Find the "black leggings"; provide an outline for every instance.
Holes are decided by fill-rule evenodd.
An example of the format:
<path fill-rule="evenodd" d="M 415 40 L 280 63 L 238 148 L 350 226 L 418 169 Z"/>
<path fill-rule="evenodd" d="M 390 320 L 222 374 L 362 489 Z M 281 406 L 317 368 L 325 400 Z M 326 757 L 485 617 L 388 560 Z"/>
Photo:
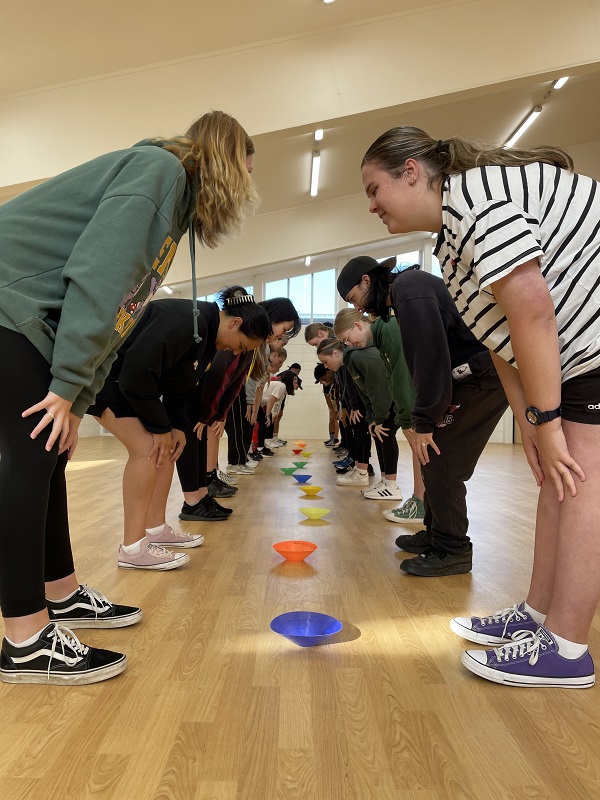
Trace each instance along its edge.
<path fill-rule="evenodd" d="M 389 474 L 396 474 L 399 453 L 399 449 L 396 437 L 398 427 L 395 422 L 395 411 L 393 407 L 386 421 L 383 423 L 383 427 L 388 429 L 388 435 L 381 441 L 376 437 L 374 437 L 380 469 L 382 476 Z"/>
<path fill-rule="evenodd" d="M 46 607 L 44 582 L 61 579 L 75 572 L 69 534 L 65 472 L 67 454 L 58 455 L 58 442 L 49 453 L 44 449 L 52 426 L 48 427 L 33 441 L 29 434 L 44 415 L 40 412 L 24 419 L 20 416 L 24 410 L 46 398 L 52 377 L 49 364 L 24 335 L 0 326 L 0 387 L 0 546 L 0 606 L 5 617 L 16 617 L 37 613 Z"/>
<path fill-rule="evenodd" d="M 232 465 L 245 464 L 252 439 L 253 426 L 246 418 L 247 406 L 244 387 L 242 387 L 240 392 L 232 403 L 226 418 L 225 429 L 227 433 L 228 441 L 228 463 Z"/>
<path fill-rule="evenodd" d="M 206 488 L 208 483 L 207 476 L 207 431 L 205 425 L 201 440 L 198 440 L 197 435 L 193 430 L 195 423 L 191 421 L 185 431 L 186 439 L 186 444 L 182 453 L 176 464 L 177 471 L 182 491 L 186 493 L 196 492 L 199 488 Z"/>
<path fill-rule="evenodd" d="M 267 425 L 266 414 L 266 405 L 261 404 L 259 407 L 257 416 L 258 430 L 258 437 L 257 448 L 263 448 L 265 444 L 265 438 L 272 434 L 272 425 Z"/>
<path fill-rule="evenodd" d="M 349 426 L 350 434 L 353 438 L 352 448 L 352 452 L 355 462 L 360 463 L 368 463 L 371 455 L 371 437 L 368 430 L 368 426 L 364 414 L 359 421 Z"/>

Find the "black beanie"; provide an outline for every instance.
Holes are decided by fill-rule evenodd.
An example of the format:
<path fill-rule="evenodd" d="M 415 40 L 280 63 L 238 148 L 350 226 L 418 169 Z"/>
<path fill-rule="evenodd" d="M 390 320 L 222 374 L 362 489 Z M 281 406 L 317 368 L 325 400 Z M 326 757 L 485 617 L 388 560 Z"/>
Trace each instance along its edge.
<path fill-rule="evenodd" d="M 344 301 L 353 287 L 360 283 L 362 276 L 370 272 L 380 264 L 373 258 L 368 256 L 359 256 L 352 259 L 345 265 L 341 271 L 337 281 L 337 286 L 338 292 Z"/>

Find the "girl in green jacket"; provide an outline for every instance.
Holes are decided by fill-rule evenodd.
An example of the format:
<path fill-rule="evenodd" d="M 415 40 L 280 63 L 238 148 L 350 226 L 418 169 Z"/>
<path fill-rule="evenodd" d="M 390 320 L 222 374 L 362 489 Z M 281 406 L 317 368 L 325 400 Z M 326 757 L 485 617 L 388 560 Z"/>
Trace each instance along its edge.
<path fill-rule="evenodd" d="M 377 349 L 385 366 L 388 387 L 392 395 L 396 411 L 396 423 L 401 429 L 410 445 L 414 432 L 411 415 L 415 396 L 411 377 L 404 356 L 399 326 L 394 319 L 387 323 L 379 318 L 371 322 L 368 317 L 353 309 L 347 308 L 338 312 L 335 321 L 334 330 L 338 339 L 353 347 L 362 348 L 373 344 Z M 422 523 L 424 518 L 424 486 L 418 459 L 412 453 L 413 475 L 413 495 L 399 508 L 383 511 L 384 516 L 390 521 L 398 523 L 409 522 Z M 380 436 L 389 436 L 389 432 L 381 428 L 374 433 Z"/>
<path fill-rule="evenodd" d="M 124 671 L 127 659 L 123 654 L 84 646 L 69 629 L 80 627 L 124 627 L 141 619 L 140 608 L 116 605 L 95 589 L 80 585 L 76 578 L 70 544 L 64 469 L 76 446 L 79 421 L 103 383 L 117 350 L 166 276 L 181 237 L 187 232 L 209 248 L 237 232 L 243 219 L 256 204 L 257 195 L 251 179 L 254 145 L 238 121 L 218 110 L 202 116 L 181 136 L 166 140 L 147 140 L 127 149 L 103 155 L 53 178 L 0 207 L 0 346 L 3 356 L 0 366 L 0 486 L 0 601 L 6 632 L 0 655 L 0 679 L 13 683 L 78 684 L 98 682 Z M 190 342 L 200 341 L 190 325 Z"/>

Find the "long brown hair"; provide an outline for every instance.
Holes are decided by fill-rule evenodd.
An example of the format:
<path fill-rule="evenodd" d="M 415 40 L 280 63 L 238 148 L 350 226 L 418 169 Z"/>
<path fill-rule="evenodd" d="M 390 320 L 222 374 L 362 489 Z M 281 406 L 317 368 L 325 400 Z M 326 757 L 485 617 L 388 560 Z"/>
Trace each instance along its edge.
<path fill-rule="evenodd" d="M 334 335 L 339 339 L 340 335 L 350 330 L 356 322 L 361 322 L 370 325 L 371 321 L 368 316 L 365 315 L 360 311 L 354 309 L 346 308 L 340 310 L 335 317 L 334 328 Z"/>
<path fill-rule="evenodd" d="M 330 355 L 336 350 L 342 353 L 346 350 L 346 346 L 336 338 L 329 338 L 327 339 L 322 339 L 319 344 L 317 348 L 317 355 Z"/>
<path fill-rule="evenodd" d="M 253 214 L 260 202 L 258 194 L 248 171 L 246 161 L 255 151 L 252 140 L 236 119 L 221 111 L 212 111 L 203 115 L 190 126 L 184 136 L 163 140 L 163 148 L 178 157 L 192 182 L 197 185 L 193 223 L 199 241 L 213 249 L 224 239 L 238 235 L 245 218 Z"/>
<path fill-rule="evenodd" d="M 573 161 L 567 153 L 557 148 L 546 146 L 539 147 L 528 150 L 487 146 L 477 142 L 457 137 L 452 137 L 446 140 L 435 140 L 422 130 L 411 126 L 401 126 L 390 129 L 380 136 L 368 149 L 360 166 L 370 163 L 376 164 L 396 178 L 402 173 L 406 159 L 412 158 L 424 164 L 429 174 L 428 184 L 430 188 L 449 175 L 458 174 L 475 167 L 500 165 L 509 166 L 521 166 L 536 162 L 543 162 L 572 171 L 574 167 Z"/>

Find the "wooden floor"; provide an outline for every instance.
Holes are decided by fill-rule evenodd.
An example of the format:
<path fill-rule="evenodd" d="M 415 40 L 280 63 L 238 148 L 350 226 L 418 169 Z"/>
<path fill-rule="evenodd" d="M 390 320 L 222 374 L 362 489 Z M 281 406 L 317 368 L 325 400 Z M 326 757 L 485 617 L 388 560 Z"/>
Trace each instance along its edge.
<path fill-rule="evenodd" d="M 278 467 L 292 464 L 290 445 L 260 464 L 257 475 L 239 478 L 239 492 L 229 504 L 236 510 L 228 522 L 181 524 L 206 536 L 205 546 L 192 552 L 189 565 L 167 573 L 117 570 L 116 552 L 121 532 L 120 480 L 124 458 L 120 445 L 110 438 L 83 439 L 69 473 L 72 533 L 79 578 L 119 601 L 143 606 L 144 619 L 131 629 L 78 632 L 84 642 L 127 652 L 130 663 L 125 675 L 95 686 L 75 688 L 0 685 L 0 797 L 4 800 L 103 800 L 396 800 L 496 799 L 507 800 L 598 798 L 600 792 L 600 688 L 584 691 L 507 689 L 472 676 L 458 662 L 465 644 L 448 629 L 450 616 L 493 611 L 522 599 L 528 581 L 536 491 L 519 447 L 489 445 L 469 486 L 471 532 L 474 542 L 474 571 L 470 575 L 428 580 L 404 575 L 397 568 L 404 555 L 393 546 L 398 533 L 419 529 L 387 523 L 380 512 L 392 504 L 363 500 L 358 489 L 335 486 L 330 452 L 319 442 L 310 443 L 312 482 L 324 486 L 321 503 L 332 510 L 325 523 L 306 522 L 297 509 L 316 503 L 303 499 L 294 479 L 282 475 Z M 299 609 L 318 610 L 341 618 L 345 629 L 327 645 L 303 650 L 270 631 L 269 622 L 276 614 Z M 286 538 L 306 538 L 318 544 L 317 552 L 304 564 L 283 563 L 271 545 Z M 401 444 L 401 485 L 410 494 L 408 449 Z M 180 489 L 173 485 L 168 520 L 175 522 L 181 505 Z M 592 636 L 592 652 L 600 658 L 598 619 Z"/>

